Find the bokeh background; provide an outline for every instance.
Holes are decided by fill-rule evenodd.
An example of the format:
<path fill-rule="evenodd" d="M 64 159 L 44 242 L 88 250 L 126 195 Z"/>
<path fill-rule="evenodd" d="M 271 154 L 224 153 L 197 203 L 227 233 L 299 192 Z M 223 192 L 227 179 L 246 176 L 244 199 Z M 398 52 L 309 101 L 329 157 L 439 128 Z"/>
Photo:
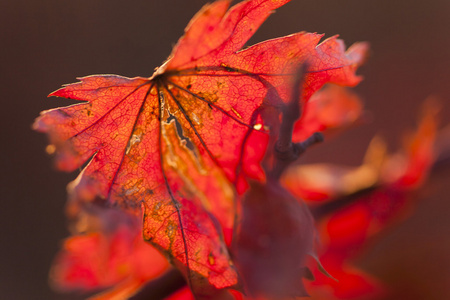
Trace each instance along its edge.
<path fill-rule="evenodd" d="M 55 294 L 48 286 L 48 269 L 61 241 L 67 234 L 63 212 L 66 196 L 65 185 L 77 175 L 57 172 L 52 168 L 51 159 L 45 152 L 46 137 L 31 130 L 31 124 L 41 110 L 69 104 L 67 100 L 54 98 L 46 99 L 46 95 L 66 83 L 76 82 L 76 77 L 101 73 L 110 73 L 128 76 L 150 76 L 155 68 L 166 58 L 191 17 L 207 1 L 199 0 L 79 0 L 72 1 L 50 0 L 0 0 L 0 88 L 1 94 L 0 189 L 0 299 L 83 299 L 80 295 Z M 406 1 L 375 0 L 371 1 L 349 0 L 294 0 L 274 13 L 252 39 L 253 43 L 303 30 L 324 33 L 328 36 L 339 34 L 349 44 L 361 40 L 370 41 L 372 48 L 371 59 L 359 72 L 366 80 L 356 88 L 372 117 L 371 122 L 352 129 L 336 138 L 309 151 L 302 162 L 335 162 L 353 165 L 359 164 L 369 141 L 378 132 L 384 135 L 393 149 L 399 148 L 402 134 L 413 127 L 422 102 L 429 96 L 439 97 L 443 102 L 442 122 L 449 124 L 450 117 L 450 0 Z M 421 201 L 414 215 L 379 238 L 358 261 L 361 266 L 397 289 L 397 299 L 450 299 L 450 174 L 448 166 L 435 173 L 418 194 Z"/>

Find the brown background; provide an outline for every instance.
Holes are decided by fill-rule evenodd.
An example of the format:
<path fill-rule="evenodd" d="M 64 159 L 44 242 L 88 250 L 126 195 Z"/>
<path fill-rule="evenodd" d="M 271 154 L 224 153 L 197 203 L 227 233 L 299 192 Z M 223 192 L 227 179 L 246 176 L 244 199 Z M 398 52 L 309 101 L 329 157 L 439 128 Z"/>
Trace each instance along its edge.
<path fill-rule="evenodd" d="M 165 59 L 191 17 L 206 1 L 200 0 L 75 0 L 71 1 L 53 0 L 0 0 L 0 89 L 1 93 L 0 218 L 0 299 L 79 299 L 83 298 L 52 293 L 47 284 L 48 268 L 62 238 L 67 234 L 63 212 L 65 197 L 65 185 L 77 175 L 56 172 L 52 168 L 50 159 L 44 152 L 46 141 L 44 136 L 31 131 L 30 126 L 41 110 L 70 103 L 61 99 L 47 99 L 46 95 L 63 84 L 76 81 L 75 77 L 101 73 L 112 73 L 127 76 L 150 76 L 154 68 Z M 394 150 L 399 144 L 399 138 L 406 129 L 412 128 L 422 101 L 432 94 L 440 97 L 444 104 L 443 121 L 450 123 L 450 37 L 450 0 L 411 1 L 407 0 L 362 1 L 358 0 L 294 0 L 268 19 L 255 36 L 251 43 L 303 30 L 321 32 L 329 36 L 339 33 L 348 45 L 359 40 L 371 41 L 373 54 L 369 62 L 360 72 L 366 79 L 356 90 L 363 96 L 367 109 L 373 113 L 373 123 L 356 128 L 331 141 L 312 150 L 304 158 L 304 162 L 331 161 L 355 165 L 359 163 L 368 142 L 375 133 L 384 133 Z M 450 177 L 448 171 L 440 171 L 420 193 L 422 201 L 417 212 L 411 219 L 392 230 L 361 259 L 361 264 L 407 295 L 397 299 L 450 299 Z"/>

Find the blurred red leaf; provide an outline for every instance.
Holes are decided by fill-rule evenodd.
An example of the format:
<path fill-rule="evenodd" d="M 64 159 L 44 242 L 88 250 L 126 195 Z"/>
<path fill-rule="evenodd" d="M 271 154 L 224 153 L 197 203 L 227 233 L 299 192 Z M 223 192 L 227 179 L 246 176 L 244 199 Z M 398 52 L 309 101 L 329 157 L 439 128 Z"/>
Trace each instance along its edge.
<path fill-rule="evenodd" d="M 406 138 L 404 144 L 403 151 L 396 156 L 391 158 L 386 164 L 384 172 L 385 181 L 394 182 L 400 188 L 413 188 L 420 185 L 428 175 L 431 166 L 436 157 L 436 153 L 435 144 L 437 136 L 438 121 L 438 117 L 440 109 L 440 105 L 434 98 L 429 98 L 423 105 L 421 112 L 420 121 L 415 132 L 411 132 Z"/>
<path fill-rule="evenodd" d="M 309 202 L 318 202 L 325 201 L 342 196 L 351 194 L 358 191 L 373 186 L 380 181 L 382 167 L 386 164 L 386 146 L 383 140 L 379 137 L 375 137 L 370 144 L 366 152 L 365 157 L 361 166 L 355 167 L 323 163 L 306 165 L 298 165 L 291 168 L 287 171 L 282 179 L 283 185 L 295 195 Z"/>
<path fill-rule="evenodd" d="M 347 126 L 351 124 L 361 117 L 362 111 L 362 103 L 358 96 L 350 90 L 340 86 L 330 84 L 313 94 L 311 98 L 304 106 L 304 111 L 302 116 L 295 124 L 293 136 L 293 141 L 303 141 L 315 132 L 321 132 L 332 129 Z"/>
<path fill-rule="evenodd" d="M 267 131 L 273 125 L 263 112 L 276 108 L 289 99 L 291 77 L 298 65 L 307 61 L 308 69 L 302 88 L 304 102 L 327 81 L 352 86 L 361 80 L 353 73 L 364 58 L 367 47 L 364 43 L 355 44 L 346 53 L 343 42 L 333 37 L 318 44 L 323 35 L 303 32 L 263 42 L 243 50 L 243 46 L 272 11 L 289 1 L 250 0 L 239 3 L 228 10 L 229 1 L 218 1 L 203 8 L 192 20 L 167 61 L 149 78 L 127 78 L 114 75 L 98 75 L 81 78 L 79 82 L 64 87 L 49 95 L 85 101 L 77 105 L 45 111 L 35 122 L 34 128 L 49 135 L 52 145 L 48 149 L 56 152 L 56 165 L 60 170 L 72 171 L 88 163 L 72 186 L 71 197 L 77 201 L 90 201 L 97 197 L 102 198 L 109 205 L 122 207 L 139 215 L 141 206 L 144 211 L 144 238 L 166 255 L 183 273 L 196 293 L 205 293 L 210 284 L 216 289 L 238 285 L 237 274 L 228 254 L 219 223 L 225 231 L 232 227 L 234 212 L 234 182 L 239 192 L 245 188 L 245 176 L 260 179 L 265 177 L 259 164 L 267 143 Z"/>
<path fill-rule="evenodd" d="M 77 234 L 65 240 L 61 250 L 54 262 L 51 272 L 51 279 L 53 286 L 60 290 L 73 290 L 96 291 L 114 286 L 114 288 L 95 297 L 95 299 L 124 299 L 133 294 L 146 282 L 158 276 L 168 268 L 168 262 L 157 250 L 142 239 L 141 230 L 141 222 L 133 215 L 113 210 L 94 210 L 89 213 L 85 211 L 80 213 L 77 228 L 86 231 Z"/>
<path fill-rule="evenodd" d="M 398 190 L 410 189 L 419 185 L 426 177 L 435 158 L 434 147 L 436 137 L 439 106 L 433 101 L 426 101 L 421 112 L 421 116 L 416 131 L 408 135 L 401 150 L 393 154 L 387 153 L 387 147 L 382 137 L 375 137 L 370 144 L 366 152 L 362 165 L 357 167 L 352 167 L 328 164 L 298 165 L 291 168 L 287 171 L 282 179 L 283 184 L 294 194 L 308 201 L 321 201 L 347 195 L 372 186 L 379 185 L 384 187 L 389 186 Z"/>
<path fill-rule="evenodd" d="M 425 179 L 435 159 L 434 146 L 436 135 L 438 106 L 433 102 L 427 101 L 424 106 L 417 130 L 414 134 L 410 134 L 402 150 L 395 154 L 388 155 L 384 142 L 378 137 L 373 140 L 369 147 L 363 164 L 356 168 L 328 165 L 295 166 L 284 175 L 283 182 L 292 193 L 305 197 L 313 209 L 320 203 L 328 201 L 325 205 L 334 205 L 333 203 L 343 199 L 347 196 L 368 189 L 363 194 L 341 207 L 336 205 L 330 215 L 319 221 L 323 252 L 320 254 L 320 259 L 327 269 L 339 282 L 331 280 L 316 270 L 314 273 L 316 281 L 308 283 L 309 291 L 314 298 L 321 299 L 379 299 L 385 291 L 382 285 L 375 278 L 351 265 L 351 260 L 359 255 L 373 236 L 402 219 L 410 212 L 413 201 L 409 192 Z"/>

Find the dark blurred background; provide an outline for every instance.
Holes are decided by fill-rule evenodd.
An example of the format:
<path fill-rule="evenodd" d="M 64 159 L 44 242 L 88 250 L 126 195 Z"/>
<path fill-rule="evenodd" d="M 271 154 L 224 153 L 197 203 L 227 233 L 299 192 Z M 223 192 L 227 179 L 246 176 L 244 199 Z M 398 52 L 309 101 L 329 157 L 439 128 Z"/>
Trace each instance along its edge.
<path fill-rule="evenodd" d="M 71 103 L 63 99 L 45 97 L 64 83 L 76 82 L 76 77 L 101 73 L 110 73 L 128 76 L 150 76 L 155 68 L 166 58 L 189 20 L 206 1 L 200 0 L 80 0 L 71 1 L 50 0 L 0 0 L 0 47 L 1 135 L 0 176 L 1 196 L 0 299 L 79 299 L 83 298 L 55 293 L 48 286 L 48 269 L 61 241 L 67 234 L 63 212 L 66 196 L 65 185 L 77 175 L 57 172 L 45 152 L 46 137 L 31 130 L 31 124 L 40 111 Z M 294 0 L 274 13 L 256 34 L 251 43 L 304 30 L 334 35 L 339 33 L 348 45 L 359 40 L 370 41 L 373 53 L 368 63 L 358 72 L 366 78 L 356 89 L 374 118 L 371 123 L 354 128 L 335 139 L 313 149 L 304 157 L 303 162 L 337 162 L 353 165 L 359 164 L 369 141 L 377 133 L 382 133 L 394 149 L 399 146 L 402 133 L 413 128 L 422 102 L 431 95 L 440 98 L 444 105 L 442 117 L 443 123 L 450 123 L 450 0 L 411 1 L 309 0 Z M 393 299 L 450 299 L 450 171 L 440 170 L 419 193 L 421 200 L 415 215 L 387 233 L 359 261 L 360 265 L 396 288 L 401 296 Z"/>

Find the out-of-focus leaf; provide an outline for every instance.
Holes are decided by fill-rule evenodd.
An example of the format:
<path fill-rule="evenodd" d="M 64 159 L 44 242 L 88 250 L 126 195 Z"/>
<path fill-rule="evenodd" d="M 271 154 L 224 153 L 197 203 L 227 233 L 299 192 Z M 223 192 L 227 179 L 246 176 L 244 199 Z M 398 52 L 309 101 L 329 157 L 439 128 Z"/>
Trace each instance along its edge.
<path fill-rule="evenodd" d="M 359 97 L 348 89 L 338 85 L 329 84 L 322 89 L 316 92 L 304 106 L 304 111 L 302 116 L 295 124 L 293 136 L 293 141 L 303 141 L 315 132 L 321 132 L 336 128 L 348 126 L 358 120 L 362 114 L 362 104 Z"/>
<path fill-rule="evenodd" d="M 331 280 L 316 270 L 314 273 L 316 280 L 307 284 L 314 299 L 379 299 L 384 292 L 379 282 L 368 274 L 350 265 L 350 261 L 362 251 L 372 237 L 403 217 L 410 212 L 412 203 L 409 192 L 424 180 L 434 160 L 434 148 L 437 126 L 437 105 L 433 102 L 427 102 L 424 107 L 418 128 L 415 133 L 410 135 L 402 150 L 395 154 L 387 154 L 386 145 L 379 137 L 375 138 L 370 145 L 363 164 L 356 168 L 326 165 L 296 166 L 287 172 L 283 182 L 290 191 L 309 200 L 321 200 L 321 202 L 309 202 L 311 205 L 328 201 L 325 205 L 333 205 L 333 201 L 339 201 L 350 195 L 355 194 L 366 189 L 368 191 L 326 216 L 319 221 L 319 231 L 321 235 L 322 247 L 320 258 L 327 269 L 339 282 Z M 377 189 L 370 190 L 370 186 Z"/>
<path fill-rule="evenodd" d="M 168 268 L 168 262 L 158 251 L 142 239 L 140 221 L 133 216 L 122 212 L 111 210 L 99 211 L 94 214 L 84 212 L 84 219 L 80 221 L 79 228 L 84 227 L 88 232 L 80 233 L 65 240 L 61 250 L 54 262 L 51 272 L 52 283 L 58 290 L 72 290 L 95 291 L 116 286 L 111 290 L 100 295 L 94 299 L 126 299 L 137 291 L 142 284 L 158 276 Z M 119 223 L 113 225 L 107 219 L 112 217 Z"/>
<path fill-rule="evenodd" d="M 242 219 L 237 230 L 236 240 L 232 247 L 238 269 L 242 275 L 246 289 L 252 297 L 264 296 L 270 299 L 282 299 L 307 295 L 302 279 L 305 275 L 305 263 L 306 255 L 313 252 L 315 230 L 313 220 L 307 207 L 296 199 L 276 182 L 269 180 L 266 184 L 252 183 L 250 189 L 244 196 L 242 203 Z"/>

